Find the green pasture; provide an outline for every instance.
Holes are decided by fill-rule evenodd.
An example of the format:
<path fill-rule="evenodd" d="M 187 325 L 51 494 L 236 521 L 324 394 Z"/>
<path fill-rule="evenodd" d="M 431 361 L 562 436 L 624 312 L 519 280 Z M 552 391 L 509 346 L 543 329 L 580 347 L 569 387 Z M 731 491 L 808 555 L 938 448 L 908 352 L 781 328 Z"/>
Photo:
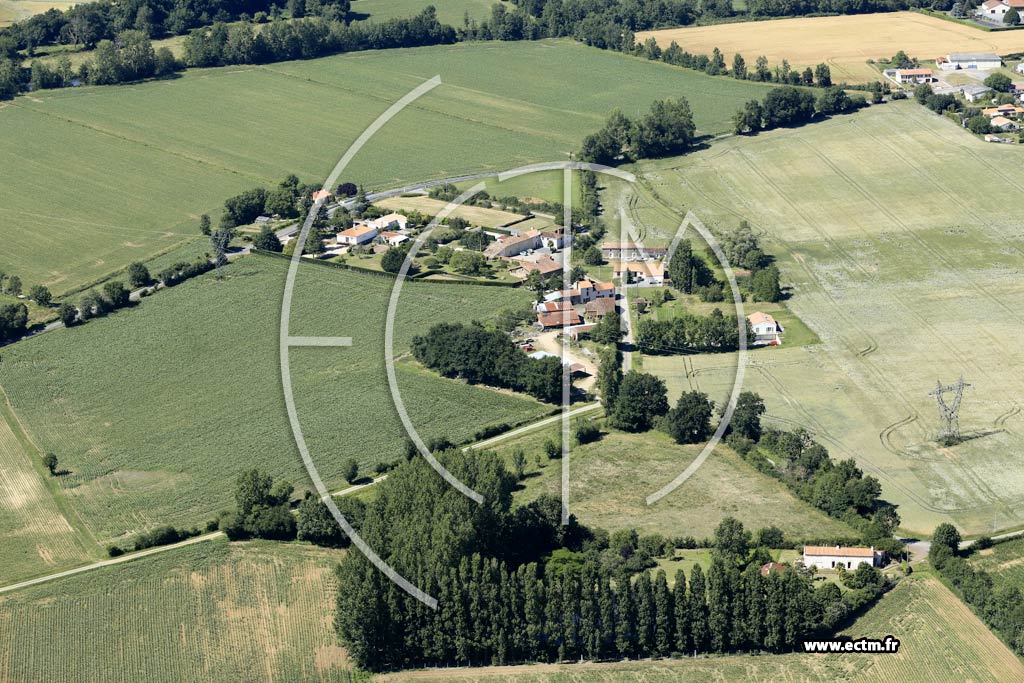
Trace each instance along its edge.
<path fill-rule="evenodd" d="M 292 439 L 281 386 L 278 345 L 280 311 L 287 261 L 251 255 L 227 267 L 223 281 L 209 274 L 148 298 L 136 307 L 68 330 L 58 330 L 4 349 L 0 383 L 32 439 L 41 450 L 54 452 L 70 472 L 58 479 L 64 495 L 100 542 L 161 524 L 195 525 L 231 506 L 233 483 L 239 471 L 255 466 L 290 480 L 300 489 L 311 487 Z M 352 336 L 351 348 L 295 348 L 290 356 L 298 413 L 314 460 L 331 490 L 346 486 L 341 475 L 343 462 L 355 457 L 367 474 L 375 463 L 401 458 L 405 435 L 390 397 L 384 367 L 384 322 L 393 279 L 310 265 L 300 269 L 289 332 L 301 336 Z M 444 379 L 402 361 L 397 364 L 398 384 L 410 416 L 424 438 L 464 440 L 488 425 L 516 422 L 547 413 L 551 408 L 528 398 Z M 524 305 L 527 293 L 505 288 L 406 283 L 397 313 L 395 355 L 406 356 L 411 337 L 440 320 L 489 319 L 504 307 Z"/>
<path fill-rule="evenodd" d="M 310 182 L 323 179 L 357 136 L 395 101 L 429 78 L 440 74 L 443 84 L 400 113 L 357 155 L 340 180 L 359 182 L 372 191 L 420 181 L 568 158 L 586 134 L 598 129 L 611 109 L 618 106 L 631 116 L 646 110 L 654 98 L 684 95 L 691 100 L 699 130 L 710 135 L 728 130 L 732 113 L 751 97 L 760 97 L 768 86 L 723 79 L 561 40 L 479 43 L 356 53 L 301 62 L 191 70 L 174 79 L 125 86 L 80 88 L 34 93 L 0 105 L 0 154 L 5 160 L 4 200 L 0 206 L 0 236 L 6 247 L 0 259 L 0 269 L 19 273 L 26 283 L 44 282 L 60 295 L 180 244 L 201 239 L 196 228 L 199 215 L 207 212 L 217 221 L 224 198 L 253 186 L 275 184 L 291 172 Z M 528 78 L 509 78 L 510 73 L 533 74 Z"/>

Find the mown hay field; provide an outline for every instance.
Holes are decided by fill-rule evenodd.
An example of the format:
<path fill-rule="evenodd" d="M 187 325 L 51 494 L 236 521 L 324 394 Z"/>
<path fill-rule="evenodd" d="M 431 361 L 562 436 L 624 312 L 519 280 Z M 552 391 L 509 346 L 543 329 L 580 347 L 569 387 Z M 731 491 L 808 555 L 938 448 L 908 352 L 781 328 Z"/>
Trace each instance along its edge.
<path fill-rule="evenodd" d="M 664 433 L 654 431 L 642 434 L 606 433 L 599 441 L 571 448 L 569 510 L 585 524 L 613 530 L 634 528 L 643 533 L 659 533 L 669 537 L 692 536 L 698 539 L 711 537 L 717 525 L 726 515 L 739 519 L 750 531 L 775 524 L 792 539 L 833 536 L 848 537 L 856 534 L 851 528 L 795 498 L 782 484 L 754 470 L 729 449 L 721 446 L 686 483 L 650 507 L 644 500 L 684 470 L 698 454 L 701 447 L 677 445 Z M 525 502 L 545 493 L 560 498 L 561 460 L 548 460 L 544 454 L 544 441 L 560 439 L 557 426 L 529 432 L 494 444 L 493 449 L 509 457 L 514 450 L 521 448 L 526 456 L 527 475 L 516 501 Z M 536 457 L 539 453 L 541 466 L 537 468 Z"/>
<path fill-rule="evenodd" d="M 787 346 L 753 352 L 744 387 L 760 393 L 767 403 L 770 424 L 810 429 L 835 457 L 855 458 L 862 468 L 882 481 L 883 498 L 899 505 L 905 531 L 927 535 L 939 522 L 950 521 L 970 535 L 1024 524 L 1020 396 L 1024 388 L 1024 370 L 1019 361 L 1019 313 L 1024 307 L 1024 287 L 1019 276 L 1024 260 L 1024 218 L 1011 208 L 1024 199 L 1024 184 L 999 170 L 1021 164 L 1020 150 L 987 145 L 912 102 L 889 104 L 802 128 L 722 141 L 710 150 L 641 166 L 648 187 L 636 200 L 632 215 L 653 239 L 670 234 L 677 224 L 664 205 L 692 210 L 713 229 L 730 229 L 744 218 L 762 235 L 767 250 L 776 256 L 791 298 L 785 303 L 821 340 L 821 344 L 795 348 Z M 691 385 L 721 404 L 727 397 L 736 370 L 734 355 L 706 355 L 643 360 L 643 367 L 661 373 L 678 387 Z M 949 384 L 962 374 L 969 384 L 960 412 L 960 427 L 969 440 L 948 449 L 934 443 L 939 423 L 934 399 L 928 395 L 939 379 Z M 963 178 L 1002 177 L 999 202 L 964 185 Z"/>
<path fill-rule="evenodd" d="M 332 569 L 345 553 L 296 544 L 249 543 L 232 545 L 220 539 L 0 596 L 0 680 L 21 683 L 113 683 L 202 681 L 212 683 L 307 681 L 318 683 L 346 683 L 351 666 L 332 629 L 334 594 Z"/>
<path fill-rule="evenodd" d="M 663 48 L 675 40 L 684 50 L 698 54 L 710 54 L 718 46 L 729 62 L 734 53 L 741 52 L 750 67 L 759 55 L 765 55 L 773 67 L 786 59 L 795 67 L 802 68 L 824 62 L 829 64 L 833 80 L 857 83 L 880 79 L 880 73 L 866 61 L 888 59 L 899 50 L 922 60 L 932 60 L 941 55 L 958 52 L 993 52 L 1004 55 L 1024 52 L 1024 31 L 990 32 L 913 12 L 897 12 L 828 17 L 798 18 L 670 29 L 637 33 L 638 43 L 653 35 Z"/>
<path fill-rule="evenodd" d="M 279 320 L 287 261 L 264 256 L 249 256 L 229 266 L 222 281 L 211 273 L 144 300 L 138 307 L 75 328 L 48 333 L 5 349 L 0 371 L 0 383 L 39 449 L 55 453 L 70 472 L 59 479 L 64 494 L 100 542 L 160 524 L 196 525 L 232 505 L 234 480 L 241 470 L 255 466 L 288 479 L 300 489 L 311 486 L 292 439 L 281 386 L 278 351 Z M 333 489 L 345 486 L 341 469 L 347 459 L 356 458 L 367 475 L 376 463 L 401 458 L 405 435 L 389 393 L 385 374 L 383 342 L 386 309 L 393 279 L 309 265 L 299 271 L 290 332 L 300 336 L 352 336 L 352 348 L 295 348 L 290 353 L 295 396 L 306 439 L 323 478 Z M 405 361 L 398 363 L 399 386 L 411 419 L 425 439 L 444 436 L 457 442 L 490 425 L 517 422 L 546 414 L 553 408 L 526 397 L 443 379 Z M 407 283 L 397 310 L 395 355 L 405 356 L 412 336 L 443 320 L 488 320 L 504 307 L 527 305 L 528 293 L 508 288 Z"/>
<path fill-rule="evenodd" d="M 90 558 L 89 547 L 69 521 L 49 481 L 43 478 L 40 453 L 29 443 L 6 403 L 5 397 L 0 391 L 0 558 L 0 585 L 82 563 Z"/>
<path fill-rule="evenodd" d="M 860 683 L 883 681 L 898 683 L 997 683 L 1024 679 L 1024 666 L 1003 643 L 986 628 L 969 609 L 935 578 L 912 576 L 901 583 L 843 632 L 852 638 L 894 636 L 902 642 L 897 654 L 806 655 L 802 654 L 746 656 L 595 664 L 578 664 L 411 671 L 377 677 L 387 683 L 458 681 L 469 683 L 571 683 L 596 681 L 600 683 L 657 683 L 682 680 L 699 683 L 768 683 L 775 681 L 814 683 L 825 681 Z"/>
<path fill-rule="evenodd" d="M 198 216 L 208 212 L 216 221 L 224 198 L 253 186 L 277 184 L 288 172 L 310 181 L 324 179 L 356 137 L 389 106 L 425 80 L 440 74 L 443 84 L 398 115 L 357 155 L 343 177 L 373 190 L 472 172 L 502 170 L 533 162 L 567 159 L 585 135 L 598 129 L 614 106 L 633 116 L 647 109 L 653 99 L 685 94 L 691 100 L 700 132 L 711 134 L 729 129 L 731 116 L 748 98 L 761 96 L 768 86 L 721 79 L 563 40 L 524 43 L 482 43 L 357 53 L 308 61 L 190 71 L 176 79 L 119 87 L 94 87 L 36 93 L 0 105 L 0 123 L 5 131 L 0 147 L 7 171 L 0 211 L 0 237 L 5 245 L 0 268 L 20 274 L 25 283 L 46 282 L 58 295 L 186 241 L 205 240 L 197 231 Z M 509 79 L 508 73 L 532 74 L 529 78 Z"/>

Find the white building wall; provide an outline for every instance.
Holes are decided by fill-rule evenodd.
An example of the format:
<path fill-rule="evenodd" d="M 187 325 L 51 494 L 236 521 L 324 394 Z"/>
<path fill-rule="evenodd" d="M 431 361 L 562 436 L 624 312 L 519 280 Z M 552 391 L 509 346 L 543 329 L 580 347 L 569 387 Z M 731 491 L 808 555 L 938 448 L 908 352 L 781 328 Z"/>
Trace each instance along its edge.
<path fill-rule="evenodd" d="M 843 555 L 816 555 L 810 556 L 804 555 L 804 565 L 807 567 L 814 566 L 820 569 L 833 569 L 840 565 L 844 568 L 850 570 L 854 570 L 862 563 L 874 566 L 876 563 L 873 558 L 842 556 Z"/>

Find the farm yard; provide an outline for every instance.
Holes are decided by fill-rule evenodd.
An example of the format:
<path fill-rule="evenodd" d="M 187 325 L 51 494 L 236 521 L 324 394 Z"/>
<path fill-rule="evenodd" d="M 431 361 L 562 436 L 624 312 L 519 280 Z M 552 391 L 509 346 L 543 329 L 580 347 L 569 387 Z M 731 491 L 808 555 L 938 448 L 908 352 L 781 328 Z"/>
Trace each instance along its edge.
<path fill-rule="evenodd" d="M 660 533 L 666 536 L 691 535 L 698 539 L 712 536 L 715 528 L 724 516 L 734 516 L 752 530 L 774 524 L 791 536 L 801 538 L 810 533 L 843 537 L 854 535 L 852 529 L 797 499 L 780 483 L 756 471 L 728 448 L 721 446 L 684 485 L 653 506 L 646 506 L 645 497 L 660 488 L 685 469 L 700 450 L 699 446 L 676 445 L 665 433 L 652 431 L 643 434 L 608 433 L 600 441 L 572 448 L 570 459 L 570 510 L 582 523 L 610 530 L 635 528 L 641 533 Z M 527 457 L 527 478 L 517 500 L 525 502 L 545 493 L 560 497 L 561 462 L 557 460 L 547 461 L 543 451 L 545 440 L 558 438 L 558 430 L 552 428 L 532 432 L 497 443 L 494 449 L 507 456 L 520 447 Z M 539 452 L 543 467 L 537 468 L 533 458 Z"/>
<path fill-rule="evenodd" d="M 786 58 L 792 66 L 802 68 L 824 62 L 829 64 L 833 81 L 859 83 L 881 79 L 881 74 L 866 61 L 888 59 L 902 48 L 910 56 L 933 61 L 937 56 L 957 52 L 993 52 L 1002 55 L 1024 52 L 1024 31 L 990 32 L 913 12 L 898 12 L 826 17 L 791 18 L 768 21 L 734 23 L 678 28 L 636 33 L 638 43 L 653 35 L 663 49 L 675 40 L 684 50 L 697 54 L 710 54 L 717 46 L 728 59 L 736 52 L 743 54 L 749 66 L 760 55 L 766 56 L 771 66 L 779 65 Z"/>
<path fill-rule="evenodd" d="M 753 352 L 744 387 L 763 395 L 774 426 L 809 428 L 837 457 L 854 457 L 865 471 L 881 479 L 884 498 L 898 505 L 905 531 L 927 535 L 941 521 L 951 521 L 968 535 L 1024 525 L 1024 477 L 1019 476 L 1021 415 L 1016 400 L 1024 386 L 1016 345 L 1024 291 L 1020 278 L 1023 219 L 1004 208 L 1024 197 L 1024 186 L 1000 170 L 1020 163 L 1017 150 L 989 147 L 912 102 L 890 104 L 804 128 L 722 141 L 706 152 L 640 165 L 648 188 L 634 205 L 633 216 L 651 236 L 674 229 L 676 220 L 650 193 L 671 206 L 691 208 L 711 228 L 731 228 L 746 218 L 778 259 L 783 282 L 793 285 L 787 307 L 821 338 L 821 344 L 797 348 L 783 347 Z M 736 359 L 728 354 L 669 359 L 643 359 L 643 367 L 663 373 L 676 390 L 694 385 L 720 404 L 733 381 Z M 939 379 L 951 383 L 962 374 L 969 383 L 959 422 L 968 440 L 951 448 L 939 447 L 933 442 L 939 426 L 934 398 L 927 396 Z M 998 184 L 999 202 L 985 192 L 964 189 L 963 178 L 990 178 Z"/>
<path fill-rule="evenodd" d="M 388 106 L 424 80 L 440 73 L 444 83 L 401 114 L 354 159 L 344 178 L 375 190 L 473 172 L 501 170 L 529 163 L 565 159 L 587 134 L 597 130 L 613 107 L 635 116 L 657 97 L 685 95 L 690 99 L 701 134 L 729 131 L 731 115 L 748 99 L 761 96 L 771 86 L 725 80 L 560 39 L 526 43 L 480 43 L 356 53 L 308 61 L 187 71 L 180 78 L 115 88 L 93 87 L 40 93 L 0 105 L 0 115 L 5 131 L 0 149 L 8 170 L 0 236 L 6 247 L 0 267 L 16 265 L 23 281 L 47 283 L 57 295 L 75 290 L 137 261 L 202 238 L 196 227 L 201 213 L 217 219 L 223 199 L 255 185 L 274 185 L 289 172 L 310 181 L 324 178 L 352 141 Z M 544 75 L 527 79 L 505 79 L 510 70 Z M 591 88 L 593 72 L 602 72 L 607 88 Z M 40 196 L 41 187 L 60 189 Z"/>
<path fill-rule="evenodd" d="M 43 451 L 56 453 L 69 472 L 58 479 L 64 494 L 99 543 L 160 524 L 199 525 L 230 506 L 234 479 L 243 468 L 256 466 L 292 481 L 299 490 L 310 487 L 286 419 L 278 359 L 279 316 L 287 262 L 253 255 L 227 267 L 224 281 L 207 274 L 143 302 L 139 307 L 68 330 L 49 333 L 5 349 L 0 371 L 0 383 L 35 444 Z M 342 467 L 347 458 L 356 458 L 367 475 L 375 464 L 401 458 L 405 436 L 388 392 L 383 359 L 384 316 L 394 280 L 310 265 L 299 270 L 290 329 L 293 335 L 348 335 L 354 339 L 351 349 L 297 348 L 290 352 L 295 395 L 306 438 L 324 479 L 332 489 L 343 487 Z M 471 438 L 477 430 L 502 423 L 515 423 L 545 414 L 552 409 L 529 398 L 444 379 L 404 361 L 397 364 L 399 386 L 411 418 L 425 439 L 445 437 L 457 442 Z M 407 283 L 397 312 L 395 354 L 404 355 L 413 335 L 442 320 L 490 319 L 505 307 L 526 305 L 526 293 L 506 288 Z"/>
<path fill-rule="evenodd" d="M 345 553 L 299 544 L 284 545 L 262 542 L 236 544 L 220 541 L 197 544 L 174 552 L 0 596 L 0 680 L 24 683 L 110 683 L 206 681 L 213 683 L 236 683 L 240 681 L 314 681 L 318 683 L 348 683 L 350 670 L 344 649 L 339 647 L 332 627 L 333 611 L 332 568 Z"/>
<path fill-rule="evenodd" d="M 380 683 L 427 683 L 447 681 L 470 683 L 575 683 L 582 680 L 603 683 L 658 683 L 683 680 L 698 683 L 766 683 L 770 681 L 870 683 L 874 681 L 948 683 L 993 683 L 1024 678 L 1024 664 L 934 577 L 914 575 L 905 579 L 842 633 L 852 638 L 894 636 L 902 642 L 898 654 L 851 654 L 836 656 L 796 654 L 724 657 L 601 664 L 544 665 L 413 671 L 378 676 Z"/>

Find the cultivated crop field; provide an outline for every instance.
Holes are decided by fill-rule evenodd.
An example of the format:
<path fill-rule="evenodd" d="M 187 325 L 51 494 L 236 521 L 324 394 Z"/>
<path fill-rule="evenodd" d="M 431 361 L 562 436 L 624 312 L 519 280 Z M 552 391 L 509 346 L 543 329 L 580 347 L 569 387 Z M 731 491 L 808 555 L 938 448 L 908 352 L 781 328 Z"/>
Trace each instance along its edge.
<path fill-rule="evenodd" d="M 59 478 L 65 495 L 99 541 L 160 524 L 195 525 L 232 505 L 233 483 L 239 471 L 255 465 L 293 482 L 299 489 L 311 486 L 291 437 L 281 388 L 278 351 L 280 309 L 287 261 L 252 255 L 227 267 L 224 281 L 210 273 L 143 301 L 138 307 L 68 330 L 59 330 L 7 348 L 0 369 L 0 383 L 36 444 L 43 450 L 54 452 L 71 472 Z M 404 433 L 388 392 L 383 355 L 384 318 L 393 280 L 309 265 L 299 273 L 290 331 L 294 335 L 352 336 L 352 348 L 297 348 L 290 352 L 295 395 L 307 442 L 323 477 L 333 489 L 344 487 L 340 468 L 349 457 L 357 458 L 367 475 L 375 463 L 401 458 Z M 525 397 L 442 379 L 404 362 L 398 364 L 399 385 L 412 421 L 426 439 L 444 436 L 458 442 L 489 425 L 519 421 L 547 413 L 552 408 Z M 505 288 L 409 283 L 405 285 L 396 323 L 395 354 L 405 354 L 412 336 L 441 320 L 488 319 L 506 306 L 522 306 L 529 300 L 526 292 Z"/>
<path fill-rule="evenodd" d="M 43 478 L 40 456 L 26 440 L 0 392 L 0 558 L 0 585 L 84 562 L 91 557 L 86 546 L 61 509 L 52 489 Z"/>
<path fill-rule="evenodd" d="M 910 101 L 874 107 L 855 115 L 790 130 L 718 142 L 713 149 L 686 157 L 642 165 L 647 184 L 667 205 L 691 209 L 712 228 L 733 228 L 741 218 L 749 221 L 778 260 L 783 282 L 793 287 L 787 306 L 822 340 L 820 345 L 757 350 L 744 385 L 764 396 L 772 423 L 785 427 L 805 426 L 839 458 L 855 457 L 862 468 L 882 481 L 884 498 L 898 505 L 905 530 L 926 535 L 941 521 L 951 521 L 970 535 L 1024 524 L 1020 397 L 1024 389 L 1024 371 L 1019 361 L 1019 313 L 1024 307 L 1024 285 L 1018 275 L 1024 262 L 1024 218 L 1009 208 L 1024 199 L 1024 184 L 999 170 L 1021 164 L 1020 151 L 982 143 Z M 678 386 L 690 381 L 721 403 L 733 381 L 736 359 L 722 354 L 665 360 L 644 359 L 643 366 L 664 373 Z M 959 425 L 969 441 L 950 448 L 936 446 L 937 410 L 929 393 L 939 380 L 952 383 L 961 373 L 971 385 L 964 398 Z M 635 214 L 653 232 L 672 224 L 648 192 L 640 197 Z M 1002 177 L 999 203 L 963 185 L 962 178 Z"/>
<path fill-rule="evenodd" d="M 990 573 L 996 579 L 997 585 L 1009 585 L 1019 588 L 1024 588 L 1024 539 L 1016 539 L 998 543 L 992 547 L 972 554 L 969 560 L 972 566 Z"/>
<path fill-rule="evenodd" d="M 0 269 L 19 273 L 26 283 L 45 282 L 59 295 L 188 240 L 206 240 L 197 233 L 198 216 L 208 212 L 216 221 L 224 198 L 253 186 L 276 184 L 289 172 L 309 181 L 323 179 L 355 138 L 392 103 L 425 80 L 440 74 L 444 83 L 396 117 L 354 160 L 342 180 L 358 181 L 371 190 L 472 172 L 500 170 L 534 162 L 566 159 L 585 135 L 598 129 L 612 107 L 636 116 L 655 98 L 685 95 L 691 100 L 700 132 L 710 134 L 728 130 L 732 114 L 748 99 L 762 96 L 768 86 L 722 79 L 561 40 L 524 43 L 483 43 L 358 53 L 302 62 L 189 71 L 177 79 L 120 87 L 94 87 L 42 92 L 0 104 L 0 154 L 8 171 L 0 214 L 0 238 L 5 243 Z M 508 73 L 532 73 L 532 78 L 510 79 Z"/>
<path fill-rule="evenodd" d="M 676 445 L 665 433 L 654 431 L 643 434 L 608 433 L 598 442 L 572 448 L 570 459 L 570 509 L 583 523 L 609 529 L 637 528 L 641 533 L 660 533 L 669 537 L 691 535 L 698 539 L 712 536 L 723 516 L 734 516 L 752 530 L 775 524 L 793 539 L 811 536 L 853 536 L 853 530 L 797 499 L 780 483 L 754 470 L 729 449 L 720 447 L 687 482 L 653 506 L 646 506 L 645 498 L 666 484 L 687 467 L 700 451 L 700 447 Z M 527 457 L 527 477 L 518 500 L 527 501 L 545 492 L 560 498 L 561 461 L 547 460 L 543 450 L 545 441 L 558 438 L 558 431 L 553 428 L 531 432 L 495 445 L 495 450 L 507 454 L 520 447 Z M 536 468 L 534 455 L 541 453 L 542 467 Z"/>
<path fill-rule="evenodd" d="M 204 681 L 219 683 L 290 681 L 314 681 L 320 683 L 348 682 L 346 653 L 337 643 L 332 627 L 334 596 L 332 571 L 344 553 L 297 544 L 248 543 L 235 544 L 215 540 L 152 557 L 0 596 L 0 680 L 23 683 L 112 683 Z"/>
<path fill-rule="evenodd" d="M 598 664 L 546 665 L 402 672 L 378 678 L 391 683 L 446 681 L 525 683 L 571 683 L 595 681 L 602 683 L 657 683 L 682 680 L 700 683 L 736 682 L 767 683 L 774 681 L 817 683 L 821 681 L 918 683 L 925 681 L 932 683 L 996 683 L 1024 678 L 1024 665 L 946 588 L 932 577 L 912 576 L 904 580 L 843 632 L 847 636 L 881 638 L 891 634 L 902 642 L 898 654 L 791 655 L 731 656 L 712 658 Z"/>
<path fill-rule="evenodd" d="M 880 79 L 880 73 L 866 61 L 888 59 L 899 50 L 923 60 L 933 60 L 938 56 L 956 52 L 993 52 L 1003 55 L 1024 52 L 1024 31 L 989 32 L 917 13 L 899 12 L 826 17 L 796 18 L 669 29 L 637 33 L 638 43 L 653 35 L 663 48 L 675 41 L 685 50 L 697 54 L 710 54 L 718 46 L 729 63 L 733 53 L 740 52 L 750 67 L 759 55 L 766 55 L 772 68 L 787 58 L 791 65 L 801 69 L 824 62 L 829 64 L 833 81 L 864 82 Z"/>

